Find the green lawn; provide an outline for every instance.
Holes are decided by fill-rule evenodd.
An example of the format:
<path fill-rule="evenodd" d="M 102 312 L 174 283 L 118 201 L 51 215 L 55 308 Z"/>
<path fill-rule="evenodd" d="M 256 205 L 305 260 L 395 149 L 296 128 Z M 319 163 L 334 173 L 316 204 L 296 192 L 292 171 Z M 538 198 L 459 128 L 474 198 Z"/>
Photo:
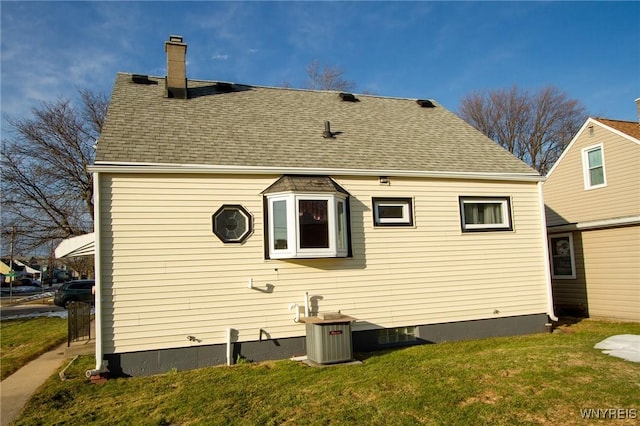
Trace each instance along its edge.
<path fill-rule="evenodd" d="M 602 424 L 603 420 L 584 420 L 580 410 L 597 409 L 616 409 L 616 416 L 637 417 L 640 406 L 640 364 L 605 355 L 592 347 L 599 341 L 616 334 L 640 334 L 640 324 L 620 323 L 585 320 L 554 333 L 418 346 L 391 351 L 357 354 L 363 364 L 316 368 L 288 360 L 207 368 L 140 378 L 112 379 L 103 384 L 89 384 L 83 373 L 94 366 L 94 357 L 82 357 L 67 370 L 68 380 L 63 382 L 56 376 L 51 377 L 27 405 L 17 424 L 24 425 L 49 424 L 240 425 L 404 425 L 423 424 L 446 425 L 555 425 Z M 637 424 L 637 418 L 606 420 L 606 424 Z"/>
<path fill-rule="evenodd" d="M 67 337 L 67 320 L 62 318 L 38 317 L 39 318 L 3 320 L 0 324 L 0 349 L 1 379 L 3 380 L 24 365 L 44 353 L 66 341 Z"/>

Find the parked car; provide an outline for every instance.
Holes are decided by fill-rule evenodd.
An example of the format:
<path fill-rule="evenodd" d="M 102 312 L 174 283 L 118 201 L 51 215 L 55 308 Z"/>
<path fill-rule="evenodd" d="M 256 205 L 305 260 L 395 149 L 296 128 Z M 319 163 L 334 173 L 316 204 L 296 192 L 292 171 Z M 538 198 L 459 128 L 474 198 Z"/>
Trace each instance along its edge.
<path fill-rule="evenodd" d="M 41 282 L 37 280 L 31 278 L 25 277 L 24 277 L 14 281 L 13 285 L 16 286 L 26 286 L 41 287 Z"/>
<path fill-rule="evenodd" d="M 84 302 L 94 304 L 94 295 L 93 288 L 95 284 L 95 280 L 73 280 L 65 283 L 55 291 L 54 302 L 55 305 L 67 308 L 71 302 L 76 301 Z"/>

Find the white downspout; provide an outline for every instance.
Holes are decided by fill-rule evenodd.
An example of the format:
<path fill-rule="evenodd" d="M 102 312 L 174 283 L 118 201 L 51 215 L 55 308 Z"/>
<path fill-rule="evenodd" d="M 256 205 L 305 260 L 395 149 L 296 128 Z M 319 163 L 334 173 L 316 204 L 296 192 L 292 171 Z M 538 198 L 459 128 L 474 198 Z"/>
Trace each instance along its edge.
<path fill-rule="evenodd" d="M 547 238 L 547 231 L 545 207 L 543 192 L 543 182 L 538 182 L 538 191 L 542 229 L 541 235 L 544 254 L 544 261 L 547 296 L 548 311 L 547 314 L 552 321 L 558 321 L 558 318 L 555 314 L 554 310 L 552 289 L 551 274 L 551 268 L 549 256 L 549 250 Z"/>
<path fill-rule="evenodd" d="M 95 279 L 95 315 L 94 319 L 95 325 L 95 355 L 96 363 L 95 370 L 89 370 L 84 374 L 89 377 L 108 371 L 103 363 L 103 354 L 102 311 L 101 255 L 101 243 L 100 198 L 100 174 L 94 171 L 93 176 L 94 216 L 94 257 Z"/>

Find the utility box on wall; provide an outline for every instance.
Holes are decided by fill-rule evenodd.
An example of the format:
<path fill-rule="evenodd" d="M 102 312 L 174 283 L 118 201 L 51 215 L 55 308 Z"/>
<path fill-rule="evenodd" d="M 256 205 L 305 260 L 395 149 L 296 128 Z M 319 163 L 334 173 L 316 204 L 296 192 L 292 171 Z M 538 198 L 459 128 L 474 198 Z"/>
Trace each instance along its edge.
<path fill-rule="evenodd" d="M 317 317 L 309 317 L 301 319 L 306 325 L 306 335 L 307 359 L 318 364 L 329 364 L 352 361 L 353 357 L 351 333 L 351 322 L 355 320 L 354 318 L 337 313 L 328 313 L 324 314 L 320 313 Z"/>

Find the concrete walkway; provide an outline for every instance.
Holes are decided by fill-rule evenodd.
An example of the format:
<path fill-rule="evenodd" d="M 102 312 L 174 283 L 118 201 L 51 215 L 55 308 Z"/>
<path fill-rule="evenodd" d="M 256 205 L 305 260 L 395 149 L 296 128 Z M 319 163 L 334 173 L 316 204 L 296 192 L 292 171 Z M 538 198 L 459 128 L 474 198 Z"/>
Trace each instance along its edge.
<path fill-rule="evenodd" d="M 8 377 L 0 383 L 0 426 L 7 426 L 19 415 L 27 401 L 48 378 L 59 371 L 69 359 L 77 355 L 95 353 L 95 339 L 85 341 L 73 342 L 69 348 L 65 343 L 35 359 Z M 92 336 L 95 334 L 92 328 Z"/>

